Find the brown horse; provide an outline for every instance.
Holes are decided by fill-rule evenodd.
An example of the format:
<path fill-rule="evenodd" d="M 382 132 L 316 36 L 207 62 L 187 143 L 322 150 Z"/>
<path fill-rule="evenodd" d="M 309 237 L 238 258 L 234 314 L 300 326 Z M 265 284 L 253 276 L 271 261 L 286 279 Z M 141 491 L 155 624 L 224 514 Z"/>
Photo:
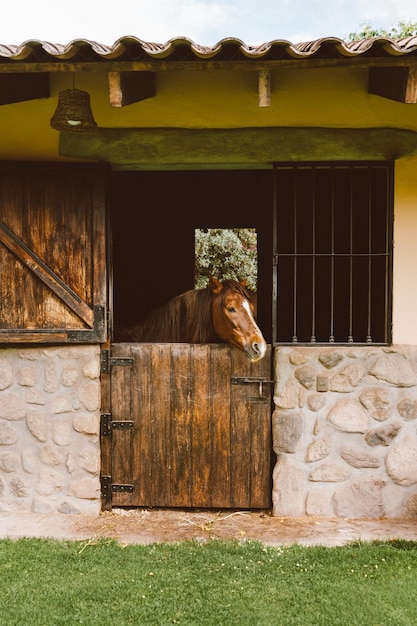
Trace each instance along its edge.
<path fill-rule="evenodd" d="M 237 281 L 229 279 L 222 281 L 211 276 L 208 287 L 201 289 L 191 290 L 173 298 L 165 305 L 151 312 L 143 324 L 139 324 L 125 334 L 124 338 L 130 341 L 151 342 L 208 343 L 226 342 L 245 352 L 250 361 L 254 362 L 264 358 L 266 351 L 266 342 L 255 320 L 256 295 L 246 288 L 246 281 Z"/>

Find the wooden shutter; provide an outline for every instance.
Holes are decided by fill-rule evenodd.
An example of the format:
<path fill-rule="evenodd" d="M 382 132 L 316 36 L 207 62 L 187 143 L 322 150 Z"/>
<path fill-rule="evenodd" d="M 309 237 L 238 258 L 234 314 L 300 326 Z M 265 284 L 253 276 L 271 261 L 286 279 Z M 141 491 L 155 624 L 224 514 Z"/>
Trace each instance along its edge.
<path fill-rule="evenodd" d="M 107 306 L 105 204 L 105 172 L 102 166 L 87 164 L 27 163 L 2 163 L 0 167 L 0 343 L 30 342 L 79 343 L 97 343 L 107 339 Z"/>

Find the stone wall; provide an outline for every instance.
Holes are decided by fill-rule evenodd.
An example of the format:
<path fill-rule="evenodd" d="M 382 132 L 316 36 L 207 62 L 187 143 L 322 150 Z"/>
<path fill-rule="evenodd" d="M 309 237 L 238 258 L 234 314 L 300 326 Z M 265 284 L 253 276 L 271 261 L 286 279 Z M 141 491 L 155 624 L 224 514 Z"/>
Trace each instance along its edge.
<path fill-rule="evenodd" d="M 408 346 L 380 347 L 322 348 L 321 347 L 279 347 L 275 354 L 275 369 L 278 382 L 275 386 L 273 424 L 273 439 L 277 460 L 273 474 L 273 513 L 277 516 L 306 516 L 356 518 L 394 518 L 417 517 L 417 348 Z"/>
<path fill-rule="evenodd" d="M 278 382 L 275 386 L 273 424 L 273 439 L 277 460 L 273 474 L 273 512 L 275 516 L 360 517 L 417 517 L 417 347 L 397 346 L 390 348 L 374 347 L 326 348 L 310 347 L 279 347 L 275 352 L 275 369 Z M 100 449 L 99 445 L 100 375 L 98 346 L 38 347 L 31 348 L 9 348 L 0 350 L 0 511 L 20 511 L 76 513 L 80 512 L 97 513 L 100 509 Z"/>
<path fill-rule="evenodd" d="M 0 511 L 31 511 L 43 513 L 54 512 L 73 513 L 82 512 L 95 513 L 100 510 L 100 458 L 99 435 L 100 391 L 100 363 L 98 346 L 47 347 L 37 347 L 31 348 L 9 348 L 0 350 Z"/>

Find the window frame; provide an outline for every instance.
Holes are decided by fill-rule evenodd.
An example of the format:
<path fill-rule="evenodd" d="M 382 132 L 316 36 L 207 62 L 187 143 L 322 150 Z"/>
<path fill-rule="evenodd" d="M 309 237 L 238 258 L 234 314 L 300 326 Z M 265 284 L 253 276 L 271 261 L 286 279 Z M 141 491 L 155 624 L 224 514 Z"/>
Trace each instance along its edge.
<path fill-rule="evenodd" d="M 393 224 L 394 174 L 394 162 L 387 160 L 382 161 L 331 161 L 277 162 L 273 164 L 273 250 L 272 305 L 272 345 L 320 345 L 324 346 L 341 345 L 391 345 L 392 339 Z M 284 255 L 279 251 L 278 230 L 280 226 L 279 203 L 280 186 L 277 172 L 285 170 L 296 172 L 301 169 L 314 171 L 327 168 L 331 174 L 331 180 L 333 186 L 336 170 L 347 169 L 353 172 L 367 168 L 369 173 L 378 168 L 386 169 L 385 221 L 385 252 L 379 255 L 385 257 L 383 299 L 384 303 L 384 311 L 383 336 L 374 341 L 369 330 L 373 319 L 371 300 L 375 294 L 381 295 L 381 290 L 377 291 L 373 288 L 370 273 L 367 290 L 368 294 L 368 335 L 361 340 L 355 340 L 354 335 L 347 335 L 345 340 L 336 340 L 330 333 L 327 341 L 319 340 L 313 335 L 316 291 L 313 282 L 318 279 L 313 272 L 311 289 L 312 295 L 310 306 L 311 326 L 312 330 L 310 340 L 300 340 L 297 335 L 297 323 L 298 309 L 296 285 L 297 276 L 296 263 L 301 256 L 308 257 L 308 253 L 301 255 L 296 250 L 285 256 L 294 258 L 294 276 L 293 291 L 294 301 L 291 305 L 294 322 L 294 334 L 286 340 L 281 339 L 279 329 L 280 305 L 279 299 L 280 263 Z M 359 256 L 366 257 L 371 269 L 371 260 L 377 256 L 371 249 L 372 243 L 372 223 L 369 217 L 369 245 L 367 255 L 353 253 L 351 248 L 348 256 L 351 260 Z M 295 196 L 293 213 L 295 238 L 297 235 L 297 199 Z M 368 212 L 371 216 L 372 204 L 371 189 L 372 183 L 369 177 L 368 188 Z M 333 204 L 332 213 L 332 236 L 334 236 L 335 223 L 338 217 Z M 335 254 L 333 246 L 331 253 L 320 255 L 336 258 L 343 255 Z M 353 308 L 353 294 L 352 289 L 349 294 L 349 302 Z M 351 198 L 353 193 L 353 178 L 351 173 L 350 186 Z M 312 250 L 310 255 L 311 259 L 318 259 L 318 255 Z M 334 185 L 331 190 L 332 204 L 335 201 Z M 332 279 L 336 285 L 337 276 L 333 274 Z M 331 312 L 331 326 L 335 321 Z M 298 189 L 294 183 L 294 193 Z M 356 233 L 354 227 L 350 234 Z M 316 198 L 312 194 L 313 204 Z M 314 221 L 314 230 L 318 222 Z M 350 327 L 352 315 L 350 311 Z M 313 187 L 313 194 L 317 193 Z"/>

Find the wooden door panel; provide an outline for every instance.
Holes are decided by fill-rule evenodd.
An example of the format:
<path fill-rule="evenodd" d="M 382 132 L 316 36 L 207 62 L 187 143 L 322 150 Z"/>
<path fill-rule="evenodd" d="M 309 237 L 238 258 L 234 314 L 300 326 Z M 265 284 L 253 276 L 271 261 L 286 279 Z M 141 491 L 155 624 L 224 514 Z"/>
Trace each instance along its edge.
<path fill-rule="evenodd" d="M 265 508 L 270 506 L 271 397 L 269 384 L 264 387 L 260 395 L 258 383 L 239 383 L 251 377 L 270 378 L 270 351 L 262 362 L 251 364 L 243 354 L 226 345 L 155 344 L 113 344 L 112 351 L 113 360 L 127 356 L 133 359 L 133 366 L 114 366 L 111 375 L 112 421 L 133 420 L 133 429 L 112 428 L 112 484 L 133 486 L 133 491 L 113 489 L 112 504 L 118 506 L 200 507 L 217 508 Z"/>
<path fill-rule="evenodd" d="M 83 164 L 3 163 L 0 168 L 0 341 L 7 342 L 85 342 L 96 343 L 105 341 L 107 336 L 106 319 L 107 296 L 106 255 L 106 220 L 105 171 L 102 167 Z"/>
<path fill-rule="evenodd" d="M 132 478 L 131 470 L 132 466 L 132 456 L 133 444 L 132 435 L 135 429 L 112 428 L 112 460 L 114 477 L 117 477 L 117 484 L 130 485 Z M 130 367 L 114 367 L 112 373 L 112 392 L 117 400 L 112 409 L 112 420 L 114 424 L 126 422 L 132 420 L 131 411 L 130 390 L 132 386 L 132 371 Z M 117 504 L 121 505 L 128 505 L 130 502 L 130 493 L 121 492 L 116 495 L 118 495 Z M 118 358 L 124 358 L 131 355 L 130 346 L 121 344 L 118 351 Z"/>
<path fill-rule="evenodd" d="M 233 508 L 242 506 L 241 502 L 249 502 L 251 508 L 261 508 L 265 507 L 266 496 L 270 497 L 271 486 L 271 424 L 270 417 L 272 388 L 270 383 L 262 383 L 261 389 L 256 378 L 271 379 L 271 353 L 269 347 L 267 355 L 262 361 L 253 364 L 249 362 L 243 353 L 233 351 L 233 368 L 232 377 L 238 384 L 231 384 L 231 430 L 233 442 L 233 454 L 231 454 L 231 476 L 234 481 L 231 487 L 231 504 Z M 246 382 L 240 384 L 241 377 L 245 380 L 254 378 L 256 382 Z"/>
<path fill-rule="evenodd" d="M 210 355 L 212 346 L 206 344 L 192 347 L 192 366 L 190 379 L 192 403 L 192 434 L 193 448 L 192 469 L 193 483 L 191 494 L 190 507 L 199 506 L 198 502 L 207 501 L 207 493 L 210 482 L 212 452 L 211 445 L 212 429 L 210 409 L 211 405 L 211 391 L 210 382 L 211 362 Z"/>

